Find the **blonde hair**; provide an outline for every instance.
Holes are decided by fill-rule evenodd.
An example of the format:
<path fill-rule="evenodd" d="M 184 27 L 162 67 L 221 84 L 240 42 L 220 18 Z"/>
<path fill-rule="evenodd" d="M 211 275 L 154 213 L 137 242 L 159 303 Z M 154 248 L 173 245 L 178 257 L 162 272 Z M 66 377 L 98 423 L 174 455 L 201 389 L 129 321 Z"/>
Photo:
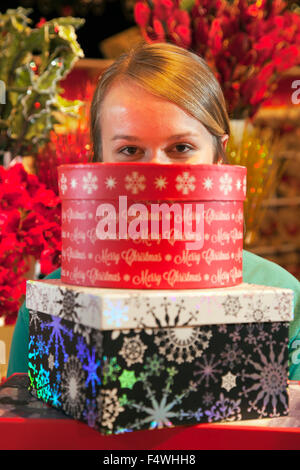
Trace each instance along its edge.
<path fill-rule="evenodd" d="M 202 58 L 191 52 L 170 43 L 162 43 L 146 44 L 142 43 L 119 57 L 101 76 L 94 94 L 91 107 L 91 136 L 94 154 L 94 161 L 102 161 L 100 116 L 102 102 L 112 84 L 129 78 L 155 95 L 172 102 L 201 122 L 211 134 L 213 138 L 215 154 L 214 163 L 220 158 L 227 164 L 226 154 L 220 138 L 225 134 L 230 135 L 230 126 L 224 96 L 220 85 L 209 66 Z"/>

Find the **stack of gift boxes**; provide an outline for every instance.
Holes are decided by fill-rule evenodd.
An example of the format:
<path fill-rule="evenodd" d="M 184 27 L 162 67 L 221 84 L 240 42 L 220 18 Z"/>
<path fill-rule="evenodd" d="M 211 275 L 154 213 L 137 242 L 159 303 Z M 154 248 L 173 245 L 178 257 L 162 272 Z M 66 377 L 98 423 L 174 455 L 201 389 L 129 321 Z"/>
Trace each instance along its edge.
<path fill-rule="evenodd" d="M 163 165 L 136 163 L 96 163 L 80 165 L 62 165 L 59 169 L 59 186 L 62 203 L 62 257 L 61 280 L 27 281 L 26 305 L 30 313 L 28 370 L 32 392 L 40 399 L 106 434 L 209 422 L 233 421 L 280 416 L 288 413 L 288 328 L 293 315 L 293 290 L 244 283 L 242 276 L 243 232 L 243 204 L 246 194 L 246 171 L 244 167 L 221 165 Z"/>

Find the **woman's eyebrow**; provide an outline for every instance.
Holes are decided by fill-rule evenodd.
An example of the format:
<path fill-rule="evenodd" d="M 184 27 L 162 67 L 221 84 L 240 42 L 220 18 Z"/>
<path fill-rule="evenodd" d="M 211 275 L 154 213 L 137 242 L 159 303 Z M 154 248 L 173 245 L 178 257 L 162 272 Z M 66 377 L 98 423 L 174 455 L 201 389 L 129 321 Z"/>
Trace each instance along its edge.
<path fill-rule="evenodd" d="M 167 140 L 171 140 L 178 139 L 185 137 L 199 137 L 199 134 L 194 133 L 190 132 L 186 132 L 182 133 L 176 134 L 169 136 Z M 119 140 L 123 139 L 125 140 L 138 141 L 142 140 L 140 138 L 136 136 L 126 135 L 116 135 L 111 138 L 111 141 Z"/>
<path fill-rule="evenodd" d="M 111 140 L 112 141 L 124 139 L 125 140 L 138 141 L 142 140 L 139 137 L 127 135 L 116 135 L 112 137 Z"/>

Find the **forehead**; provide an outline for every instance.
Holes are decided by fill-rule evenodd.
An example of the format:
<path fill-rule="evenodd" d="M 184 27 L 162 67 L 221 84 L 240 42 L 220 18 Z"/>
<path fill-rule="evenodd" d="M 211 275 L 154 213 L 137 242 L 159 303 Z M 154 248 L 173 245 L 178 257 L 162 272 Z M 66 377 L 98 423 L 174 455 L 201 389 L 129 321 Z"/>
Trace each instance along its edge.
<path fill-rule="evenodd" d="M 167 132 L 195 130 L 201 134 L 207 132 L 203 125 L 197 119 L 180 107 L 165 98 L 155 95 L 130 79 L 126 82 L 118 82 L 113 84 L 107 92 L 101 105 L 100 122 L 102 132 L 106 133 L 110 133 L 120 127 L 127 132 L 133 131 L 140 132 L 145 131 L 146 126 L 148 133 Z"/>

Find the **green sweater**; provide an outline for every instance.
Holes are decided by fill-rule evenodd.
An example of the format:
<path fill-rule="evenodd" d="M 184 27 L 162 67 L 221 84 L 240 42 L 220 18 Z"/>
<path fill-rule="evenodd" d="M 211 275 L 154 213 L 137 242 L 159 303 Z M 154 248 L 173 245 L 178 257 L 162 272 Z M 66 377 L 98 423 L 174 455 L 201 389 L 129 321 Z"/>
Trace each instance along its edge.
<path fill-rule="evenodd" d="M 290 331 L 289 335 L 290 339 L 289 345 L 290 357 L 290 380 L 300 380 L 300 284 L 298 280 L 288 272 L 276 264 L 244 250 L 243 255 L 243 282 L 253 284 L 263 285 L 276 287 L 289 288 L 294 291 L 294 319 L 290 325 Z M 19 312 L 12 341 L 7 374 L 9 376 L 16 372 L 27 372 L 29 332 L 29 313 L 24 302 Z M 50 279 L 58 279 L 62 276 L 60 267 L 45 278 Z"/>

